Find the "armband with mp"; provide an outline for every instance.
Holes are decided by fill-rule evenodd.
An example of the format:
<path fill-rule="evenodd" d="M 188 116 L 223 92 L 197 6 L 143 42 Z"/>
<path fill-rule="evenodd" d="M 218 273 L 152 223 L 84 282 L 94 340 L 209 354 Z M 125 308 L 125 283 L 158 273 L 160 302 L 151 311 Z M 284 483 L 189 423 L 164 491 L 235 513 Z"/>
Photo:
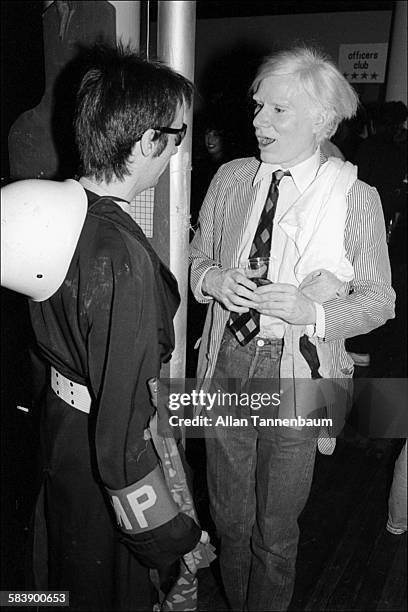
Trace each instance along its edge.
<path fill-rule="evenodd" d="M 115 512 L 118 524 L 122 532 L 130 535 L 143 533 L 154 529 L 174 519 L 178 515 L 179 510 L 168 489 L 161 470 L 160 466 L 156 466 L 153 470 L 140 480 L 129 486 L 118 490 L 106 489 Z"/>

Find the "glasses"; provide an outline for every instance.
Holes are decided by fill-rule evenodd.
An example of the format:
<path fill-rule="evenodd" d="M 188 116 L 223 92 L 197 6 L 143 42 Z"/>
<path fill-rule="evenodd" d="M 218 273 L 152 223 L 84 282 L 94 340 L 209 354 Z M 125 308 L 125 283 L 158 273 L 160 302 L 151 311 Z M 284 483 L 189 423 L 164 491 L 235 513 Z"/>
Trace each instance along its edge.
<path fill-rule="evenodd" d="M 175 144 L 176 148 L 180 145 L 186 134 L 187 128 L 187 124 L 183 123 L 182 127 L 181 128 L 159 127 L 155 127 L 153 128 L 154 130 L 162 133 L 170 134 L 174 134 L 176 135 Z"/>

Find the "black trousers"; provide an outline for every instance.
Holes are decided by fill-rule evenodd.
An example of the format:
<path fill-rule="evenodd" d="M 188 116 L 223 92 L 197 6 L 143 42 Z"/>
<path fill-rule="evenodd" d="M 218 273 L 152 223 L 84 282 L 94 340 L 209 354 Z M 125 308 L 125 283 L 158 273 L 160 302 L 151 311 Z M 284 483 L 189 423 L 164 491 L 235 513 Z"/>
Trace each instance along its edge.
<path fill-rule="evenodd" d="M 41 428 L 44 478 L 35 513 L 33 547 L 33 569 L 37 589 L 59 590 L 70 591 L 70 608 L 80 610 L 152 610 L 152 588 L 149 578 L 149 570 L 141 565 L 120 541 L 109 503 L 99 482 L 92 447 L 91 421 L 88 415 L 73 408 L 59 399 L 50 388 L 47 393 L 45 409 Z"/>

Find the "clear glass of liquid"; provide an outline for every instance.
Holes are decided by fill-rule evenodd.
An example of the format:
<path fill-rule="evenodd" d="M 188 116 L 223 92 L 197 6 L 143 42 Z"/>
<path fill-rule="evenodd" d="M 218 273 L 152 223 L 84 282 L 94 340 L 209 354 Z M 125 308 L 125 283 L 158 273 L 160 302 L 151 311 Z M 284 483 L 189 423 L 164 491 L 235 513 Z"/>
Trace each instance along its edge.
<path fill-rule="evenodd" d="M 269 284 L 273 282 L 274 274 L 274 258 L 270 257 L 259 257 L 255 258 L 251 258 L 245 261 L 244 267 L 246 276 L 252 280 L 258 286 Z"/>

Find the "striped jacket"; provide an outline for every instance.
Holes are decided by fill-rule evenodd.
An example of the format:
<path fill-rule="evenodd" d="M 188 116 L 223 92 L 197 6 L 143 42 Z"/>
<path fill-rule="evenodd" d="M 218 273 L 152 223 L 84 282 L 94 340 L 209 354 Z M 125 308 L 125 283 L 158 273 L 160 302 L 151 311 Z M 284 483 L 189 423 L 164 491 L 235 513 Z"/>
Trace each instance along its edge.
<path fill-rule="evenodd" d="M 324 303 L 326 333 L 325 342 L 329 343 L 332 360 L 331 369 L 338 378 L 351 377 L 353 373 L 353 362 L 345 349 L 344 342 L 346 338 L 366 333 L 382 325 L 389 319 L 394 317 L 395 293 L 391 286 L 391 274 L 385 234 L 385 225 L 380 199 L 375 189 L 357 179 L 347 194 L 347 211 L 344 242 L 347 257 L 354 267 L 354 279 L 350 282 L 345 296 Z M 245 158 L 231 161 L 220 168 L 211 183 L 200 212 L 198 229 L 192 241 L 190 250 L 191 272 L 191 287 L 196 299 L 200 302 L 209 304 L 200 347 L 197 375 L 198 379 L 211 378 L 214 370 L 221 341 L 230 313 L 220 303 L 201 294 L 199 281 L 207 270 L 214 266 L 224 269 L 237 267 L 242 237 L 261 183 L 252 184 L 260 163 L 256 158 Z"/>

